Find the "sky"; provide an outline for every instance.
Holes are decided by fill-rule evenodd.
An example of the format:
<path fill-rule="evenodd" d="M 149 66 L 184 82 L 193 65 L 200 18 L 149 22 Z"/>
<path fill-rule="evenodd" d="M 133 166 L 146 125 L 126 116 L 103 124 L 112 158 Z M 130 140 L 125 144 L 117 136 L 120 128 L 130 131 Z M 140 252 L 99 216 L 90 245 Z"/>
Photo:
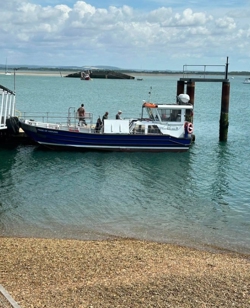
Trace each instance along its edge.
<path fill-rule="evenodd" d="M 229 61 L 229 71 L 250 71 L 250 0 L 185 0 L 88 0 L 84 1 L 70 0 L 0 0 L 0 64 L 16 65 L 63 66 L 114 66 L 122 69 L 149 70 L 182 70 L 184 65 L 192 66 L 201 65 L 225 65 L 228 56 Z"/>

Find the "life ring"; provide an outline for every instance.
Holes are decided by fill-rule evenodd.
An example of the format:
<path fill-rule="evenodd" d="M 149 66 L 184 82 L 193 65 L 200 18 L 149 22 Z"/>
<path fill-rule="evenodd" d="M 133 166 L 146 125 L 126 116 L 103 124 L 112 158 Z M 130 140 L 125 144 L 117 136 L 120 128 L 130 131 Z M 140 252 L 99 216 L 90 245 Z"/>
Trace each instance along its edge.
<path fill-rule="evenodd" d="M 190 135 L 193 131 L 193 125 L 190 121 L 187 125 L 187 130 Z"/>

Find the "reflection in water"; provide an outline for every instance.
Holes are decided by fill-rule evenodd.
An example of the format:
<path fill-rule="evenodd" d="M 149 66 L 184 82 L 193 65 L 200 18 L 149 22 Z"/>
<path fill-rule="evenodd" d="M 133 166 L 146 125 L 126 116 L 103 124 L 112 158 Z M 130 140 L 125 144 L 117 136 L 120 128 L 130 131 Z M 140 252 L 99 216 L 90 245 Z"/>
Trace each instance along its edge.
<path fill-rule="evenodd" d="M 166 207 L 171 205 L 175 199 L 174 207 L 178 200 L 178 194 L 172 198 L 168 191 L 173 191 L 174 186 L 173 176 L 180 176 L 185 169 L 185 176 L 180 177 L 179 189 L 184 191 L 184 184 L 186 180 L 188 164 L 188 154 L 180 160 L 171 155 L 167 157 L 163 154 L 155 155 L 143 153 L 85 153 L 40 151 L 31 147 L 29 148 L 21 148 L 17 154 L 17 158 L 12 165 L 12 169 L 19 170 L 11 187 L 17 191 L 20 215 L 26 222 L 39 223 L 46 226 L 48 218 L 65 224 L 65 217 L 70 218 L 73 225 L 88 225 L 89 221 L 97 220 L 102 222 L 106 228 L 108 222 L 122 219 L 127 216 L 126 224 L 137 215 L 137 219 L 144 217 L 146 209 L 154 212 L 157 207 L 160 212 Z M 149 219 L 146 212 L 145 219 Z M 171 165 L 167 160 L 171 159 Z"/>
<path fill-rule="evenodd" d="M 21 147 L 10 153 L 4 153 L 5 163 L 1 165 L 1 182 L 2 210 L 0 214 L 1 228 L 1 234 L 6 235 L 60 237 L 87 239 L 104 238 L 108 236 L 123 236 L 168 242 L 189 243 L 193 245 L 212 244 L 222 245 L 223 240 L 230 238 L 230 243 L 236 244 L 239 235 L 237 227 L 232 227 L 232 212 L 228 196 L 230 187 L 228 179 L 228 148 L 219 146 L 215 156 L 206 162 L 197 160 L 196 156 L 189 152 L 180 154 L 166 153 L 113 153 L 42 151 L 37 147 Z M 209 171 L 205 168 L 210 164 Z M 223 201 L 227 196 L 227 202 Z"/>
<path fill-rule="evenodd" d="M 227 145 L 222 143 L 218 145 L 218 147 L 217 152 L 214 153 L 215 157 L 214 172 L 214 183 L 212 183 L 211 188 L 213 196 L 212 199 L 213 201 L 218 202 L 222 204 L 226 204 L 226 201 L 224 200 L 224 196 L 229 194 L 228 193 L 230 188 L 227 170 L 230 164 L 229 157 L 228 149 Z"/>
<path fill-rule="evenodd" d="M 17 151 L 16 149 L 11 150 L 5 149 L 0 148 L 0 186 L 0 214 L 5 211 L 17 206 L 16 201 L 15 203 L 15 198 L 12 198 L 13 195 L 15 195 L 15 190 L 13 190 L 13 184 L 15 181 L 15 176 L 16 171 L 12 169 L 12 167 L 15 163 Z"/>

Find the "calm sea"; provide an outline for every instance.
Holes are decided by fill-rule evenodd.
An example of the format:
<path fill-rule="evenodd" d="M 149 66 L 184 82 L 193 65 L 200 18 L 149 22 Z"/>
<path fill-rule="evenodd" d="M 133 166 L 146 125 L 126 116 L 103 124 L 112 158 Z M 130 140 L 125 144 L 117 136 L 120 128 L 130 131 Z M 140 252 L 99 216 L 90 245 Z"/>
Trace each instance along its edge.
<path fill-rule="evenodd" d="M 0 149 L 0 236 L 6 236 L 93 239 L 104 239 L 118 236 L 172 243 L 201 248 L 217 247 L 246 253 L 250 253 L 250 145 L 249 141 L 250 121 L 250 107 L 249 103 L 250 85 L 243 84 L 244 77 L 236 76 L 231 82 L 230 108 L 228 142 L 219 143 L 219 125 L 221 98 L 221 83 L 196 83 L 194 122 L 196 141 L 188 153 L 115 153 L 51 151 L 34 146 L 22 146 L 12 149 Z M 87 111 L 94 113 L 94 121 L 107 110 L 112 119 L 120 108 L 123 112 L 123 117 L 138 117 L 141 111 L 142 100 L 149 98 L 150 87 L 152 87 L 150 101 L 159 103 L 175 101 L 177 76 L 143 76 L 143 81 L 133 80 L 108 80 L 96 79 L 88 82 L 73 78 L 67 78 L 42 76 L 22 76 L 17 74 L 15 82 L 17 109 L 22 112 L 39 112 L 50 111 L 67 113 L 69 107 L 78 107 L 84 102 Z M 0 75 L 0 84 L 13 90 L 14 84 L 13 76 Z"/>

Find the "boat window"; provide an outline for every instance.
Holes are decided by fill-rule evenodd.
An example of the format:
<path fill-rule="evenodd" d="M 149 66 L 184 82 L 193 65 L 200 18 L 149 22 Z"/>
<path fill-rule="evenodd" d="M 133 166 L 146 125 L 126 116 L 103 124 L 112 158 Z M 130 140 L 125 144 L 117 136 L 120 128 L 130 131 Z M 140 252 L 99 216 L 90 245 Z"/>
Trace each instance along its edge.
<path fill-rule="evenodd" d="M 148 128 L 148 134 L 161 134 L 161 132 L 157 125 L 149 125 Z"/>
<path fill-rule="evenodd" d="M 160 115 L 161 119 L 161 121 L 169 121 L 170 117 L 170 110 L 168 109 L 159 109 L 158 111 Z"/>
<path fill-rule="evenodd" d="M 174 110 L 168 109 L 158 109 L 159 115 L 160 113 L 161 121 L 172 122 L 181 122 L 181 109 L 172 109 Z"/>
<path fill-rule="evenodd" d="M 160 120 L 158 119 L 157 110 L 154 108 L 147 108 L 147 112 L 151 121 L 152 119 L 153 121 L 156 120 Z"/>
<path fill-rule="evenodd" d="M 137 123 L 133 129 L 133 133 L 136 134 L 145 134 L 145 125 L 138 125 Z"/>

